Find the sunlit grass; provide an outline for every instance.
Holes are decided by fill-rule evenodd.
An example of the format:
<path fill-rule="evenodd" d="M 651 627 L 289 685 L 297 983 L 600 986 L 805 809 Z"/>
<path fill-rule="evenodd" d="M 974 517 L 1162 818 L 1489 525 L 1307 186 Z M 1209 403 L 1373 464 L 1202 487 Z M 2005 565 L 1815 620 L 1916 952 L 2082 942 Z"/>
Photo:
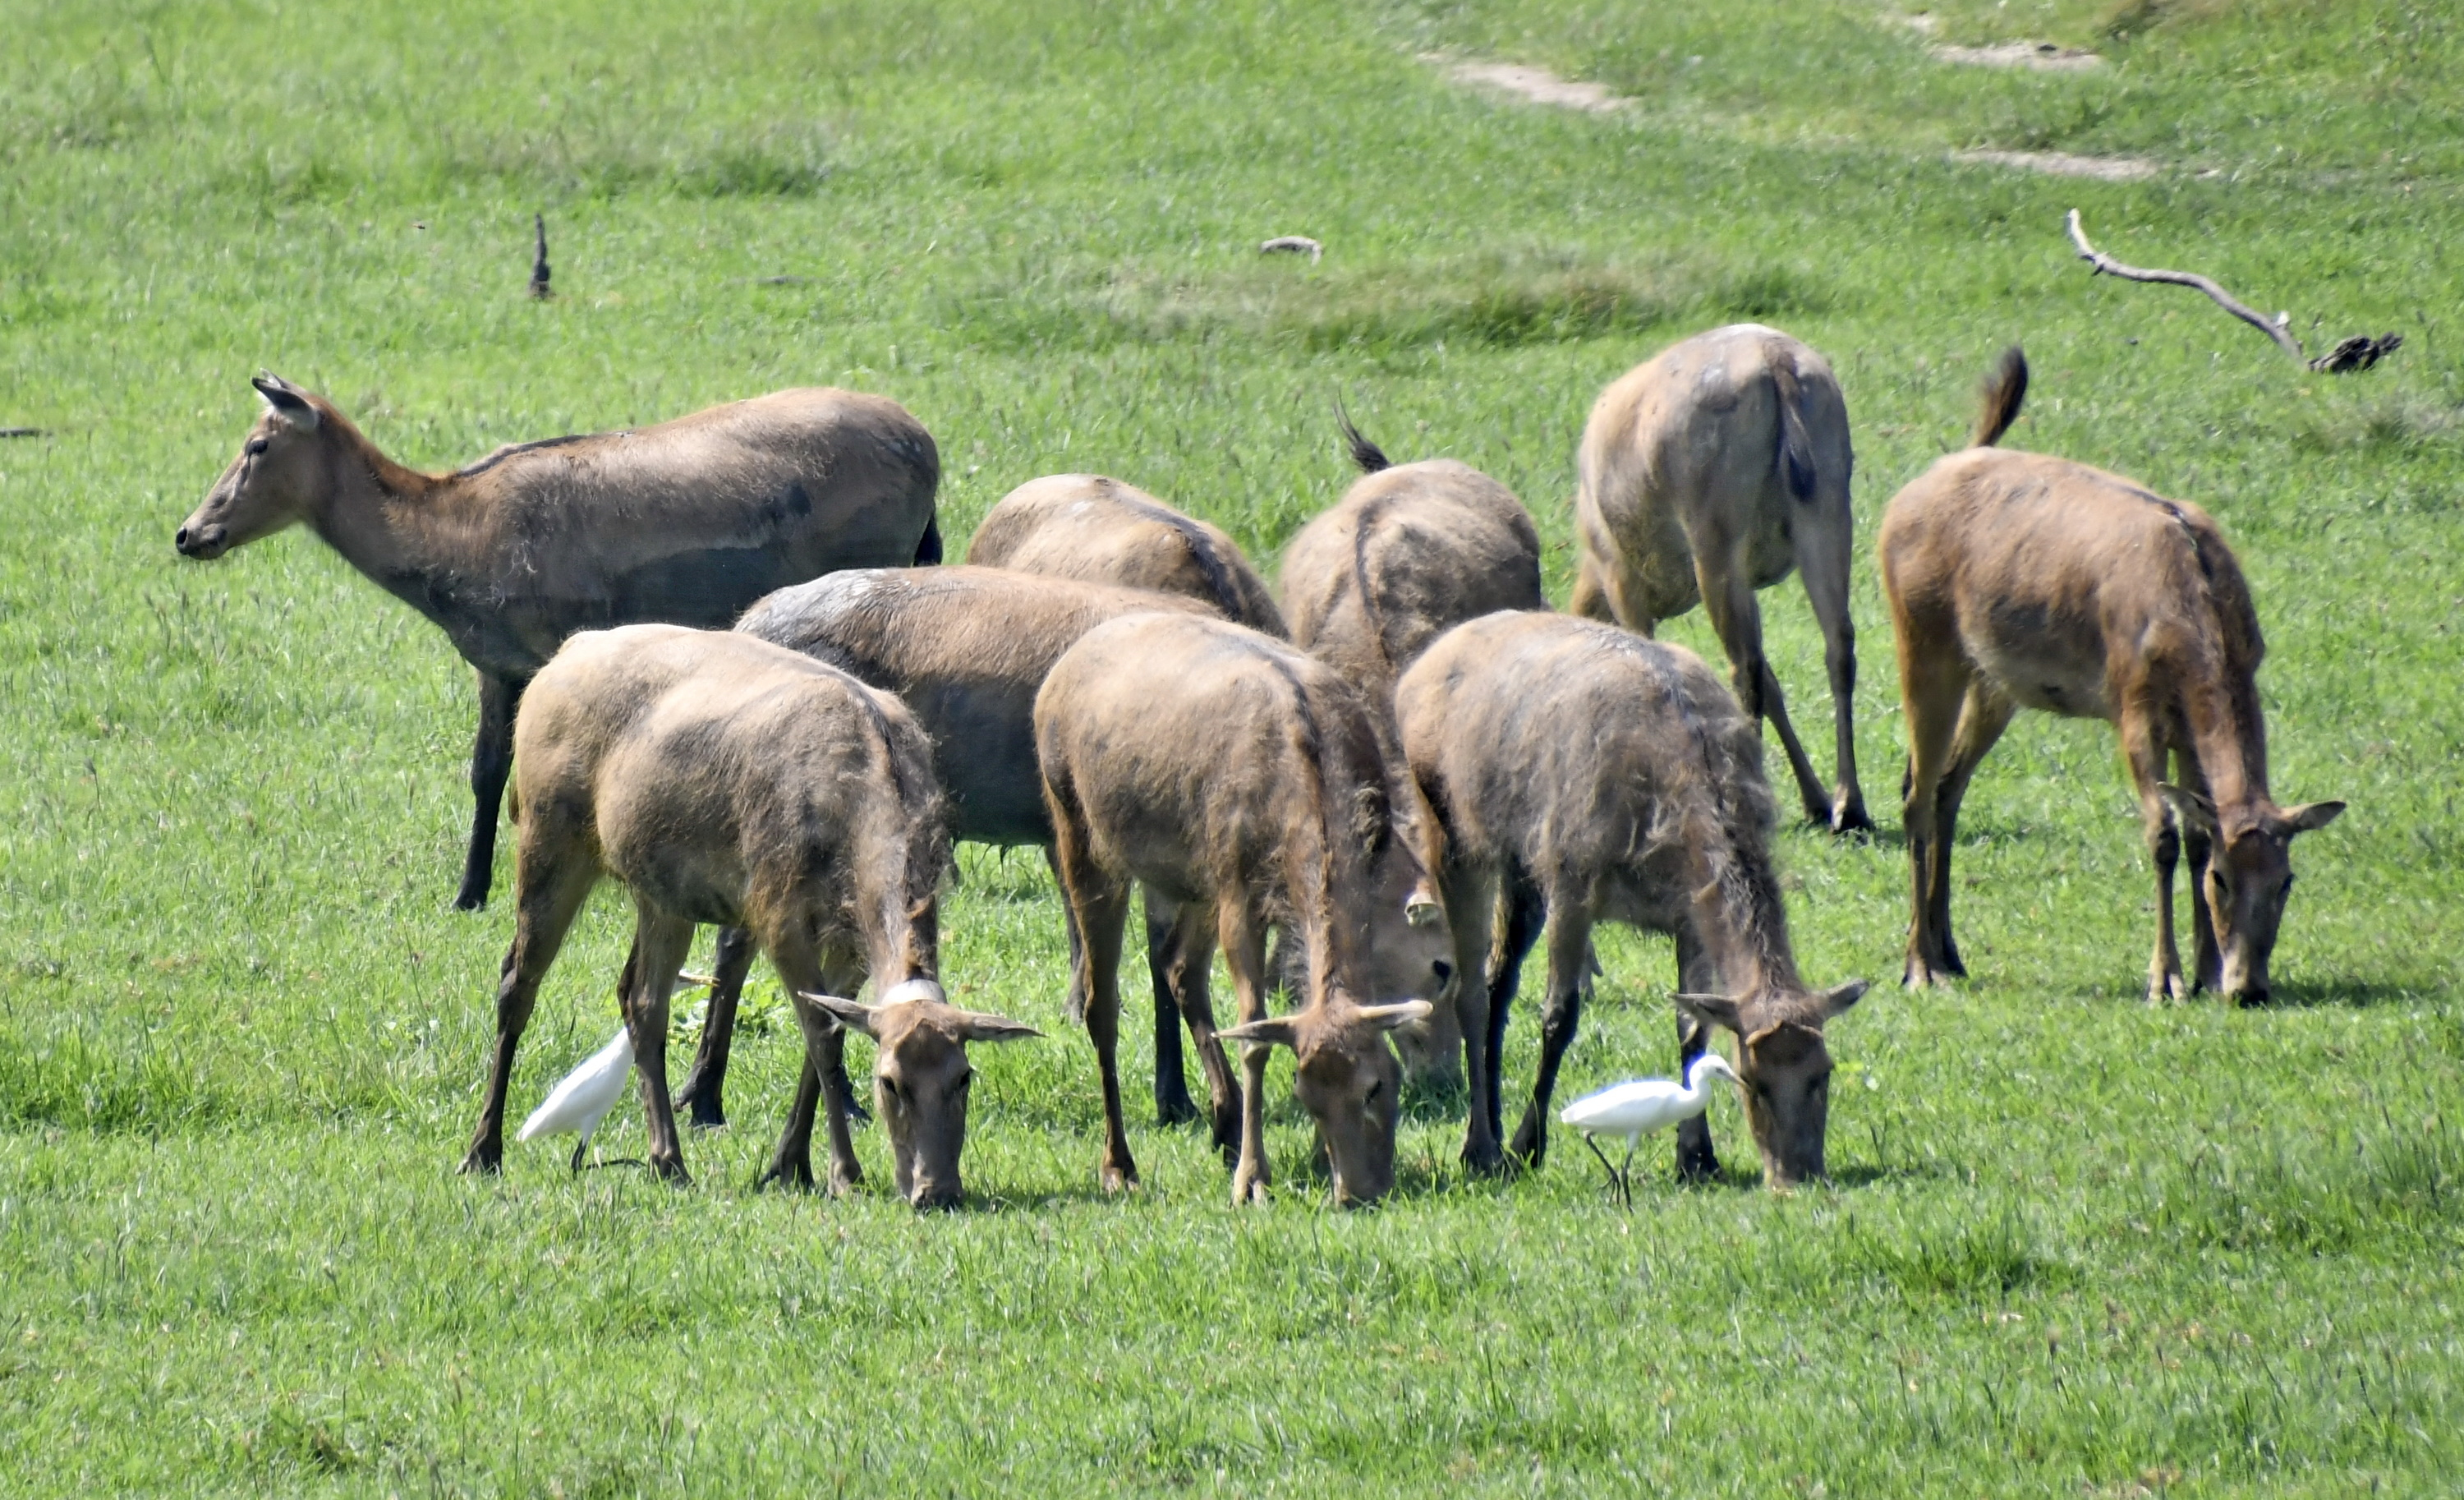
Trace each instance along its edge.
<path fill-rule="evenodd" d="M 11 1492 L 819 1492 L 2444 1493 L 2458 1470 L 2464 1005 L 2456 994 L 2464 383 L 2445 340 L 2458 301 L 2458 24 L 2442 6 L 1943 0 L 1937 40 L 2046 39 L 2107 54 L 2089 76 L 1950 68 L 1881 4 L 1018 5 L 282 7 L 28 9 L 0 51 L 0 426 L 47 429 L 0 454 L 0 1473 Z M 1269 1122 L 1282 1197 L 1241 1214 L 1202 1136 L 1151 1127 L 1143 1004 L 1125 1045 L 1140 1193 L 1099 1195 L 1094 1068 L 1060 1009 L 1066 950 L 1042 861 L 972 850 L 945 909 L 947 975 L 962 1000 L 1042 1025 L 1046 1040 L 980 1050 L 965 1212 L 921 1220 L 889 1198 L 879 1132 L 858 1137 L 874 1187 L 839 1203 L 752 1193 L 792 1085 L 792 1027 L 753 1028 L 738 1047 L 731 1132 L 688 1140 L 689 1191 L 518 1147 L 498 1184 L 450 1176 L 472 1124 L 508 915 L 446 910 L 461 849 L 472 685 L 441 637 L 302 534 L 196 566 L 168 541 L 248 423 L 260 365 L 329 394 L 402 460 L 443 469 L 512 440 L 648 421 L 792 383 L 835 382 L 895 394 L 936 433 L 953 546 L 1007 488 L 1042 473 L 1106 470 L 1219 521 L 1264 561 L 1346 485 L 1329 398 L 1396 456 L 1456 455 L 1514 486 L 1540 521 L 1553 597 L 1568 585 L 1573 447 L 1598 387 L 1669 340 L 1736 317 L 1776 321 L 1831 356 L 1856 425 L 1859 524 L 1968 428 L 1974 382 L 2003 343 L 2025 341 L 2036 381 L 2013 444 L 2095 461 L 2212 509 L 2238 548 L 2264 620 L 2275 791 L 2352 809 L 2303 845 L 2270 1010 L 2142 1006 L 2152 892 L 2109 729 L 2024 717 L 1983 769 L 1963 822 L 1958 914 L 1970 984 L 1903 995 L 1896 679 L 1871 565 L 1858 562 L 1859 744 L 1881 837 L 1783 836 L 1792 920 L 1809 977 L 1883 982 L 1835 1031 L 1834 1185 L 1777 1199 L 1752 1189 L 1738 1110 L 1713 1106 L 1728 1182 L 1683 1191 L 1655 1140 L 1628 1218 L 1571 1140 L 1516 1182 L 1463 1179 L 1457 1100 L 1408 1100 L 1397 1199 L 1372 1214 L 1330 1213 L 1281 1074 Z M 2090 278 L 2060 234 L 2070 206 L 2124 259 L 2205 271 L 2311 334 L 2399 328 L 2409 342 L 2365 376 L 2312 377 L 2189 292 Z M 1563 1089 L 1671 1070 L 1668 943 L 1614 932 Z M 604 891 L 548 982 L 514 1084 L 517 1110 L 607 1037 L 627 920 Z M 1509 57 L 1600 80 L 1636 102 L 1617 115 L 1553 113 L 1458 89 L 1421 53 Z M 1802 725 L 1826 718 L 1818 637 L 1793 584 L 1765 596 L 1773 653 Z M 2114 185 L 1950 165 L 1964 146 L 2148 156 L 2158 176 Z M 558 298 L 526 299 L 532 213 L 547 214 Z M 1259 258 L 1262 238 L 1319 237 L 1325 259 Z M 1509 1038 L 1508 1087 L 1529 1083 L 1530 1018 Z M 620 1111 L 604 1153 L 638 1156 L 640 1123 Z"/>

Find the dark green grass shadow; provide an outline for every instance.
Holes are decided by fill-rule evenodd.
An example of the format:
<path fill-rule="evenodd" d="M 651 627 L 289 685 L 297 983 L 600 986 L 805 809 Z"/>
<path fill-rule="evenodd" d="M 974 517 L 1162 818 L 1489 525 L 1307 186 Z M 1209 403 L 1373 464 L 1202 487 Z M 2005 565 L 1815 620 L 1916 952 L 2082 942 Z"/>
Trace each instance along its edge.
<path fill-rule="evenodd" d="M 2346 976 L 2275 983 L 2265 1004 L 2243 1007 L 2255 1011 L 2333 1008 L 2366 1009 L 2394 1004 L 2421 1003 L 2434 994 L 2437 986 Z"/>

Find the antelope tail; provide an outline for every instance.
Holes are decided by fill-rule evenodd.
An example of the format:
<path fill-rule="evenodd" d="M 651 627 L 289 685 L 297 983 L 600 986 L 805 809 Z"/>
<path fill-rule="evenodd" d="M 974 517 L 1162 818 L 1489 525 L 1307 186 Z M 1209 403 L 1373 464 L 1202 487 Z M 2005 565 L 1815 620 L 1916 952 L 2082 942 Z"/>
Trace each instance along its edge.
<path fill-rule="evenodd" d="M 943 543 L 935 515 L 928 518 L 927 525 L 918 542 L 913 562 L 918 567 L 940 564 L 943 560 Z"/>
<path fill-rule="evenodd" d="M 1792 364 L 1774 363 L 1771 371 L 1779 408 L 1781 433 L 1778 458 L 1789 491 L 1801 504 L 1815 498 L 1817 472 L 1811 436 L 1804 419 L 1802 391 Z"/>
<path fill-rule="evenodd" d="M 1350 457 L 1363 474 L 1376 474 L 1392 466 L 1391 461 L 1379 447 L 1366 438 L 1351 422 L 1338 395 L 1334 404 L 1340 431 Z"/>
<path fill-rule="evenodd" d="M 2021 347 L 2015 343 L 2006 348 L 1980 389 L 1980 412 L 1970 447 L 1991 447 L 2001 438 L 2019 414 L 2029 383 L 2029 370 Z"/>

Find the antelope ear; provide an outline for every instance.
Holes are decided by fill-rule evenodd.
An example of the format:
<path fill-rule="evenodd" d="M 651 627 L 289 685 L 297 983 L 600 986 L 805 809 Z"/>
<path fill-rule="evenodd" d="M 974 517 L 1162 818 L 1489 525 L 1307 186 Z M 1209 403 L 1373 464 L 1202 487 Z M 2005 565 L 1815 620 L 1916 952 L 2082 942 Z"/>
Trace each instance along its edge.
<path fill-rule="evenodd" d="M 800 991 L 798 997 L 820 1007 L 833 1018 L 844 1027 L 877 1038 L 874 1008 L 851 999 Z"/>
<path fill-rule="evenodd" d="M 1835 1017 L 1853 1007 L 1870 987 L 1870 981 L 1858 980 L 1844 982 L 1821 994 L 1825 1017 Z"/>
<path fill-rule="evenodd" d="M 2159 792 L 2173 813 L 2178 823 L 2211 836 L 2218 832 L 2217 809 L 2211 800 L 2202 794 L 2168 783 L 2160 783 Z"/>
<path fill-rule="evenodd" d="M 1719 1026 L 1742 1036 L 1744 1029 L 1738 1004 L 1734 1000 L 1723 996 L 1678 993 L 1672 997 L 1681 1009 L 1706 1023 Z"/>
<path fill-rule="evenodd" d="M 2346 804 L 2342 801 L 2328 801 L 2304 805 L 2284 810 L 2283 816 L 2294 833 L 2317 830 L 2329 825 L 2345 809 Z"/>
<path fill-rule="evenodd" d="M 1425 1019 L 1433 1014 L 1434 1006 L 1426 1001 L 1413 1000 L 1403 1002 L 1359 1007 L 1356 1014 L 1359 1019 L 1382 1030 L 1392 1030 Z"/>
<path fill-rule="evenodd" d="M 1297 1028 L 1292 1017 L 1270 1017 L 1220 1030 L 1215 1034 L 1221 1040 L 1297 1047 Z"/>
<path fill-rule="evenodd" d="M 304 391 L 270 372 L 262 372 L 252 379 L 252 385 L 268 406 L 290 426 L 301 431 L 315 430 L 320 417 Z"/>
<path fill-rule="evenodd" d="M 959 1028 L 962 1039 L 969 1041 L 999 1042 L 1043 1037 L 1043 1032 L 1023 1023 L 991 1013 L 960 1012 Z"/>

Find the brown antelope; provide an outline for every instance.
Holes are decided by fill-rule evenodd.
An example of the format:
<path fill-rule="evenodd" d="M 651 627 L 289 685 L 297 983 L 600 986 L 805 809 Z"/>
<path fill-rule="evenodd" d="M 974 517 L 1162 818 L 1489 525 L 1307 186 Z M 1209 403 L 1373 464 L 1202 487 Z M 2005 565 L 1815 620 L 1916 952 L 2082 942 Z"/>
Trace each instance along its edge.
<path fill-rule="evenodd" d="M 1032 716 L 1036 693 L 1060 654 L 1091 628 L 1123 615 L 1159 610 L 1203 611 L 1205 605 L 1186 597 L 961 564 L 933 569 L 848 569 L 766 596 L 740 618 L 737 630 L 811 655 L 907 702 L 932 740 L 954 839 L 1050 851 L 1053 837 L 1035 754 Z M 744 935 L 732 931 L 721 938 L 707 1025 L 692 1070 L 676 1096 L 698 1127 L 724 1124 L 722 1092 L 737 999 L 753 956 Z M 1156 1100 L 1165 1124 L 1198 1117 L 1184 1079 L 1179 1017 L 1184 1004 L 1204 1006 L 1205 962 L 1189 965 L 1174 950 L 1157 959 L 1155 998 Z M 1199 1048 L 1212 1097 L 1218 1145 L 1236 1145 L 1238 1107 L 1220 1048 Z M 1185 995 L 1176 985 L 1185 973 L 1198 987 Z"/>
<path fill-rule="evenodd" d="M 1457 1003 L 1470 1061 L 1472 1098 L 1463 1159 L 1477 1171 L 1501 1167 L 1500 1051 L 1519 970 L 1540 929 L 1525 913 L 1543 914 L 1548 969 L 1539 1066 L 1529 1106 L 1507 1152 L 1516 1162 L 1537 1166 L 1545 1155 L 1548 1106 L 1584 1000 L 1593 925 L 1610 919 L 1674 935 L 1679 964 L 1680 1073 L 1687 1073 L 1714 1024 L 1735 1033 L 1747 1117 L 1772 1186 L 1824 1175 L 1829 1059 L 1822 1028 L 1865 992 L 1863 981 L 1815 992 L 1798 975 L 1770 848 L 1773 812 L 1758 727 L 1694 653 L 1595 622 L 1535 612 L 1494 614 L 1455 628 L 1425 651 L 1396 690 L 1399 730 L 1414 777 L 1441 824 L 1444 895 L 1458 958 Z M 1679 1126 L 1679 1172 L 1701 1178 L 1718 1171 L 1706 1117 Z M 1501 885 L 1529 887 L 1538 899 L 1497 900 Z M 1508 928 L 1493 948 L 1491 912 L 1509 912 Z"/>
<path fill-rule="evenodd" d="M 1118 956 L 1132 881 L 1176 904 L 1192 962 L 1202 967 L 1220 939 L 1240 1004 L 1241 1024 L 1218 1034 L 1245 1046 L 1233 1202 L 1264 1201 L 1271 1178 L 1264 1145 L 1264 1075 L 1271 1044 L 1291 1047 L 1297 1057 L 1296 1091 L 1325 1143 L 1338 1203 L 1371 1202 L 1391 1189 L 1399 1073 L 1384 1033 L 1430 1014 L 1428 1000 L 1370 1004 L 1364 939 L 1381 904 L 1402 911 L 1428 939 L 1435 976 L 1446 943 L 1433 886 L 1433 824 L 1355 694 L 1327 666 L 1261 632 L 1191 615 L 1149 614 L 1117 619 L 1084 635 L 1056 664 L 1038 695 L 1033 720 L 1062 884 L 1081 933 L 1070 983 L 1098 1054 L 1107 1127 L 1099 1179 L 1111 1190 L 1136 1180 L 1122 1121 L 1115 1059 Z M 1270 922 L 1295 931 L 1309 958 L 1297 1014 L 1269 1016 L 1265 945 Z M 1192 1014 L 1193 1029 L 1211 1030 L 1211 1019 Z"/>
<path fill-rule="evenodd" d="M 665 1074 L 670 998 L 697 921 L 749 929 L 792 995 L 807 1053 L 796 1102 L 766 1179 L 810 1185 L 809 1147 L 817 1096 L 827 1097 L 831 1187 L 841 1190 L 861 1179 L 848 1136 L 842 1027 L 863 1028 L 879 1039 L 874 1075 L 901 1193 L 921 1207 L 956 1202 L 968 1088 L 965 1043 L 1034 1035 L 1026 1026 L 948 1006 L 937 984 L 937 890 L 950 862 L 928 739 L 898 700 L 799 653 L 738 634 L 639 625 L 575 635 L 534 679 L 516 723 L 517 926 L 498 989 L 496 1040 L 481 1117 L 462 1170 L 499 1170 L 506 1089 L 535 997 L 586 895 L 605 874 L 628 886 L 637 911 L 633 947 L 620 988 L 649 1125 L 650 1167 L 675 1181 L 686 1177 Z M 886 1003 L 870 1008 L 847 1001 L 869 976 Z"/>
<path fill-rule="evenodd" d="M 2269 962 L 2292 882 L 2288 849 L 2293 836 L 2329 825 L 2345 805 L 2338 801 L 2280 808 L 2269 795 L 2264 725 L 2255 677 L 2265 649 L 2244 575 L 2215 522 L 2201 510 L 2079 462 L 1992 448 L 2017 415 L 2028 384 L 2025 361 L 2014 345 L 1983 390 L 1983 411 L 1969 450 L 1943 457 L 1889 502 L 1877 545 L 1896 630 L 1910 749 L 1904 817 L 1912 877 L 1912 916 L 1904 982 L 1914 987 L 1966 974 L 1950 928 L 1950 869 L 1959 805 L 1976 767 L 2021 707 L 2117 724 L 2156 872 L 2156 938 L 2147 992 L 2153 1002 L 2214 984 L 2241 1004 L 2266 1001 Z M 2196 962 L 2187 987 L 2175 943 L 2172 875 L 2187 852 Z M 2164 782 L 2169 755 L 2176 784 Z"/>
<path fill-rule="evenodd" d="M 1221 528 L 1179 512 L 1144 491 L 1105 475 L 1075 474 L 1039 477 L 1013 490 L 993 506 L 969 541 L 966 562 L 1054 577 L 1181 595 L 1208 604 L 1225 618 L 1280 637 L 1286 626 L 1266 586 L 1234 541 Z"/>
<path fill-rule="evenodd" d="M 1579 449 L 1576 518 L 1581 553 L 1570 611 L 1652 634 L 1658 623 L 1703 605 L 1728 658 L 1737 695 L 1749 715 L 1770 719 L 1781 739 L 1809 819 L 1837 831 L 1871 829 L 1856 770 L 1853 737 L 1854 629 L 1849 608 L 1851 443 L 1845 403 L 1828 364 L 1808 346 L 1768 326 L 1740 323 L 1678 342 L 1606 387 L 1591 412 Z M 1756 592 L 1784 579 L 1798 572 L 1824 637 L 1835 720 L 1839 786 L 1827 792 L 1798 739 L 1765 651 Z"/>
<path fill-rule="evenodd" d="M 1429 643 L 1454 624 L 1499 609 L 1545 609 L 1536 530 L 1526 509 L 1507 487 L 1481 472 L 1449 458 L 1396 465 L 1337 408 L 1338 423 L 1350 456 L 1362 474 L 1334 507 L 1313 518 L 1287 546 L 1279 574 L 1283 602 L 1294 643 L 1337 670 L 1361 695 L 1391 740 L 1395 681 Z M 1400 1028 L 1393 1040 L 1412 1075 L 1440 1089 L 1460 1077 L 1463 1044 L 1451 1006 L 1440 1008 L 1427 1025 Z M 1300 954 L 1288 949 L 1278 960 L 1278 972 L 1300 962 Z"/>
<path fill-rule="evenodd" d="M 1433 639 L 1457 623 L 1497 610 L 1545 608 L 1536 529 L 1520 500 L 1498 480 L 1453 459 L 1434 459 L 1397 465 L 1338 413 L 1346 447 L 1362 474 L 1334 507 L 1309 521 L 1286 548 L 1280 573 L 1283 606 L 1294 643 L 1335 668 L 1384 720 L 1391 720 L 1395 681 Z"/>
<path fill-rule="evenodd" d="M 645 620 L 720 629 L 763 593 L 841 567 L 938 562 L 941 549 L 934 513 L 939 463 L 932 436 L 899 405 L 880 397 L 824 387 L 780 391 L 649 428 L 510 445 L 451 474 L 419 474 L 387 458 L 326 400 L 267 374 L 253 382 L 266 406 L 239 452 L 174 538 L 183 556 L 207 561 L 302 521 L 362 572 L 436 624 L 478 673 L 480 712 L 470 773 L 475 806 L 457 907 L 471 911 L 486 904 L 517 707 L 530 679 L 574 631 Z"/>

